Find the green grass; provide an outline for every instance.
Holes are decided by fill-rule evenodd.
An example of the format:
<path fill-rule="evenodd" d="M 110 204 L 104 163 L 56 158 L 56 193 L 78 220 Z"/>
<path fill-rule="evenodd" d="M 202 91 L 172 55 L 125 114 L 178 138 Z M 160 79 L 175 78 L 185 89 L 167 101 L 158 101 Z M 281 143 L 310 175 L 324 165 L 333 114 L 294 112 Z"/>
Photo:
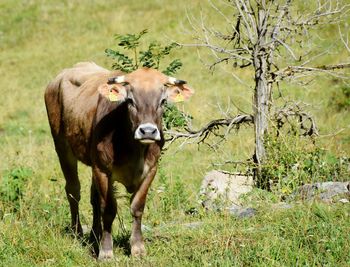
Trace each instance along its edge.
<path fill-rule="evenodd" d="M 65 196 L 63 179 L 50 135 L 43 98 L 43 92 L 48 82 L 62 69 L 80 61 L 91 61 L 108 68 L 113 64 L 104 54 L 105 48 L 114 48 L 113 34 L 118 33 L 133 33 L 149 28 L 148 38 L 167 42 L 171 40 L 190 42 L 191 36 L 184 34 L 181 24 L 188 28 L 185 10 L 198 14 L 201 7 L 207 12 L 211 12 L 206 3 L 200 0 L 192 1 L 114 1 L 110 0 L 92 1 L 57 1 L 51 0 L 23 1 L 1 0 L 0 8 L 0 181 L 0 266 L 109 266 L 109 263 L 98 263 L 91 256 L 88 248 L 70 236 L 65 230 L 70 221 L 68 206 Z M 202 176 L 213 168 L 212 164 L 227 160 L 244 160 L 253 154 L 253 130 L 244 127 L 237 133 L 230 135 L 226 144 L 213 151 L 205 146 L 190 145 L 178 150 L 177 143 L 164 153 L 159 171 L 150 192 L 143 223 L 151 229 L 145 233 L 148 256 L 140 261 L 129 257 L 123 248 L 126 238 L 116 219 L 114 226 L 114 239 L 121 246 L 115 246 L 115 259 L 111 265 L 130 266 L 345 266 L 350 265 L 349 214 L 349 205 L 301 204 L 287 211 L 274 211 L 271 204 L 279 200 L 277 195 L 268 196 L 257 189 L 251 196 L 254 206 L 260 207 L 258 215 L 248 220 L 238 220 L 227 214 L 206 213 L 200 209 L 197 196 Z M 233 114 L 238 112 L 232 103 L 250 113 L 252 92 L 231 78 L 229 65 L 219 68 L 211 75 L 198 58 L 195 50 L 188 48 L 176 52 L 174 58 L 179 57 L 185 65 L 176 77 L 188 81 L 197 92 L 189 102 L 178 106 L 194 116 L 194 126 L 200 126 L 213 117 L 223 117 L 216 103 L 222 104 L 224 110 L 229 103 Z M 309 109 L 316 117 L 321 136 L 315 141 L 330 153 L 337 156 L 350 156 L 350 118 L 348 110 L 339 110 L 329 105 L 329 100 L 340 88 L 340 80 L 319 77 L 306 88 L 296 84 L 280 84 L 284 98 L 301 100 L 313 104 Z M 89 202 L 90 170 L 84 166 L 79 165 L 83 190 L 81 206 L 83 224 L 91 226 L 91 208 Z M 120 213 L 128 231 L 131 219 L 124 190 L 119 185 Z M 328 56 L 325 63 L 350 60 L 343 49 L 334 54 Z M 251 73 L 246 70 L 237 70 L 244 80 L 251 83 Z M 13 197 L 7 193 L 9 179 L 14 181 L 11 185 L 18 194 Z M 185 223 L 202 222 L 201 226 L 193 229 L 186 228 Z M 330 39 L 319 39 L 318 46 L 328 46 Z M 197 215 L 187 215 L 186 211 L 192 208 L 199 210 Z M 325 36 L 332 36 L 334 29 L 325 29 Z M 228 166 L 222 166 L 231 170 L 236 168 Z"/>
<path fill-rule="evenodd" d="M 258 215 L 250 219 L 236 219 L 228 214 L 205 213 L 201 211 L 196 215 L 185 215 L 183 207 L 175 203 L 170 204 L 170 209 L 164 209 L 163 205 L 170 203 L 163 200 L 156 200 L 154 195 L 146 211 L 144 222 L 148 230 L 144 232 L 149 255 L 141 260 L 129 258 L 125 249 L 125 235 L 116 224 L 114 237 L 115 243 L 120 245 L 115 248 L 115 259 L 111 262 L 120 266 L 301 266 L 309 265 L 314 266 L 347 266 L 350 262 L 350 241 L 347 233 L 350 229 L 349 222 L 349 210 L 338 204 L 334 206 L 314 203 L 297 205 L 293 208 L 288 210 L 272 210 L 271 203 L 265 203 L 265 207 L 260 207 Z M 0 258 L 3 266 L 93 266 L 97 263 L 89 254 L 89 248 L 83 246 L 65 231 L 65 226 L 69 219 L 68 209 L 64 203 L 64 198 L 36 196 L 30 201 L 38 203 L 33 207 L 25 207 L 17 214 L 5 214 L 1 222 Z M 130 217 L 122 211 L 127 228 Z M 191 222 L 198 227 L 191 228 L 187 226 Z M 108 267 L 108 262 L 100 265 Z M 82 221 L 88 223 L 85 216 Z"/>

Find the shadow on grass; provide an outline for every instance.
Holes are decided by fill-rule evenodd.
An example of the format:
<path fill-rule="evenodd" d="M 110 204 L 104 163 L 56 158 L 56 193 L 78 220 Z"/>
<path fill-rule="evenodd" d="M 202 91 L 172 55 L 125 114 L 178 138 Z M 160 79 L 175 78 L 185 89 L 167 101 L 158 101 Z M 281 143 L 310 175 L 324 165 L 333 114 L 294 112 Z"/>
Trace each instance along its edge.
<path fill-rule="evenodd" d="M 113 238 L 114 246 L 114 247 L 118 247 L 123 249 L 123 253 L 127 256 L 130 256 L 131 254 L 131 249 L 129 240 L 130 238 L 131 233 L 128 231 L 126 231 Z"/>
<path fill-rule="evenodd" d="M 97 259 L 98 251 L 98 247 L 94 246 L 94 242 L 91 240 L 90 231 L 85 232 L 83 236 L 79 236 L 72 230 L 70 226 L 65 226 L 61 231 L 62 234 L 78 240 L 83 247 L 88 247 L 90 251 L 92 256 Z M 121 248 L 126 256 L 130 256 L 131 254 L 131 249 L 129 240 L 130 238 L 131 233 L 129 231 L 125 231 L 127 232 L 119 233 L 118 236 L 113 237 L 113 247 L 116 248 L 116 247 Z"/>

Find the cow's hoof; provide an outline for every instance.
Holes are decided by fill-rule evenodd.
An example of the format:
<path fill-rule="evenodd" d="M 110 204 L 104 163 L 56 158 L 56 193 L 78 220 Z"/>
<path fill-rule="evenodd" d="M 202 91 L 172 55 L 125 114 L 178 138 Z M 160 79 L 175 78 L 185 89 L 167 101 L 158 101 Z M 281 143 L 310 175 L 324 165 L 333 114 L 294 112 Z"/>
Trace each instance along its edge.
<path fill-rule="evenodd" d="M 111 259 L 113 258 L 113 250 L 104 250 L 102 249 L 99 251 L 98 260 L 103 260 L 101 261 Z"/>
<path fill-rule="evenodd" d="M 131 255 L 134 257 L 141 257 L 146 256 L 146 252 L 145 247 L 143 243 L 138 243 L 140 244 L 134 244 L 131 248 Z"/>

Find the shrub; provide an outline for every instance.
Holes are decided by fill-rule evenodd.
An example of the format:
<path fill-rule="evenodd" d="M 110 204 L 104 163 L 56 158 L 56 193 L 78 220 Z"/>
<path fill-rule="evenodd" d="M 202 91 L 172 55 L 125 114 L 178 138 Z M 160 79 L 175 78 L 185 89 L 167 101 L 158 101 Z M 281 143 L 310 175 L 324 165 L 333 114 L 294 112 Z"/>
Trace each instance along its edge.
<path fill-rule="evenodd" d="M 148 197 L 149 198 L 148 205 L 152 205 L 152 209 L 160 211 L 159 215 L 163 218 L 179 211 L 185 212 L 189 205 L 189 196 L 184 183 L 180 176 L 169 177 L 162 168 L 159 168 L 157 185 L 150 193 Z"/>
<path fill-rule="evenodd" d="M 343 85 L 334 93 L 333 94 L 328 105 L 333 106 L 338 110 L 336 111 L 346 110 L 350 110 L 350 86 L 344 85 Z"/>
<path fill-rule="evenodd" d="M 330 181 L 339 181 L 348 179 L 350 175 L 350 158 L 342 157 L 337 157 L 330 152 L 310 142 L 310 140 L 296 136 L 284 136 L 284 138 L 273 137 L 269 136 L 266 141 L 267 157 L 266 163 L 263 167 L 263 174 L 269 179 L 270 185 L 270 189 L 276 190 L 285 195 L 289 194 L 301 185 L 308 183 Z"/>
<path fill-rule="evenodd" d="M 33 173 L 30 168 L 22 167 L 18 167 L 7 172 L 3 175 L 2 180 L 0 186 L 0 200 L 5 204 L 9 205 L 12 209 L 15 212 L 19 210 L 21 201 L 25 191 L 26 185 L 28 179 Z"/>
<path fill-rule="evenodd" d="M 185 127 L 189 124 L 188 123 L 193 117 L 179 110 L 176 106 L 171 104 L 167 104 L 164 111 L 163 121 L 163 125 L 166 131 L 172 128 L 181 127 Z"/>
<path fill-rule="evenodd" d="M 144 30 L 137 34 L 124 34 L 126 35 L 116 34 L 115 39 L 117 42 L 117 46 L 125 51 L 130 51 L 129 55 L 121 52 L 117 50 L 109 49 L 109 48 L 105 50 L 106 55 L 111 58 L 115 60 L 112 66 L 113 69 L 120 70 L 127 73 L 131 72 L 135 70 L 140 67 L 145 67 L 157 69 L 160 69 L 160 64 L 163 59 L 170 54 L 171 51 L 178 46 L 175 42 L 168 45 L 162 46 L 159 42 L 155 41 L 151 41 L 148 46 L 146 50 L 140 50 L 141 44 L 140 40 L 147 32 L 147 30 Z M 168 65 L 162 72 L 167 75 L 174 75 L 182 66 L 182 62 L 178 59 L 174 59 L 176 60 L 171 61 Z"/>

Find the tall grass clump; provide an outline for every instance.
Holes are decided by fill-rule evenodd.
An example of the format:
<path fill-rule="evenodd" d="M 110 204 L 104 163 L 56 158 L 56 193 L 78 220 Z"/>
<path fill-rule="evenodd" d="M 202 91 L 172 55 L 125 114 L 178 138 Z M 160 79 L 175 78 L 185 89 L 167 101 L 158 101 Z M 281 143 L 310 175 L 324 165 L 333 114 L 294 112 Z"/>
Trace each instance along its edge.
<path fill-rule="evenodd" d="M 6 171 L 2 178 L 0 185 L 0 202 L 4 205 L 4 209 L 9 208 L 11 212 L 17 212 L 20 208 L 22 199 L 25 193 L 26 185 L 28 178 L 32 176 L 33 172 L 30 168 L 24 167 L 18 167 L 13 169 Z"/>
<path fill-rule="evenodd" d="M 185 208 L 188 203 L 188 195 L 186 194 L 185 185 L 181 179 L 177 174 L 171 181 L 164 171 L 160 170 L 159 181 L 161 187 L 160 188 L 163 192 L 160 197 L 161 209 L 164 213 L 168 213 L 173 211 L 180 210 L 184 211 Z"/>
<path fill-rule="evenodd" d="M 350 175 L 350 158 L 346 157 L 337 157 L 331 152 L 324 149 L 309 139 L 293 135 L 278 137 L 269 136 L 266 140 L 267 154 L 268 155 L 266 164 L 264 166 L 264 174 L 269 177 L 270 189 L 278 191 L 283 194 L 289 194 L 295 190 L 301 185 L 309 183 L 331 181 L 344 181 L 348 179 Z"/>
<path fill-rule="evenodd" d="M 343 111 L 341 110 L 348 111 L 350 110 L 350 85 L 343 85 L 336 88 L 339 89 L 335 92 L 334 92 L 329 101 L 329 106 L 333 107 L 338 111 Z"/>
<path fill-rule="evenodd" d="M 157 175 L 157 180 L 153 187 L 148 194 L 148 198 L 147 205 L 150 211 L 157 211 L 152 213 L 153 222 L 157 223 L 161 221 L 164 222 L 172 218 L 185 215 L 188 209 L 192 207 L 193 203 L 191 200 L 191 193 L 188 189 L 184 180 L 178 175 L 170 175 L 166 173 L 162 166 L 160 167 Z"/>

